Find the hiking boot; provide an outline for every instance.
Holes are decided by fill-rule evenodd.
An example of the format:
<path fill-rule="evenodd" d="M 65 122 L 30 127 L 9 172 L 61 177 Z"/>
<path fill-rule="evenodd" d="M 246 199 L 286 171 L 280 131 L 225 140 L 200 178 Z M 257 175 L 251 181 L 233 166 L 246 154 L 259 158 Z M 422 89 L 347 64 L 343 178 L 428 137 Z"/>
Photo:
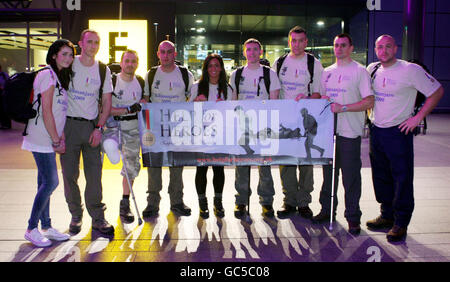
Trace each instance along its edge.
<path fill-rule="evenodd" d="M 97 231 L 105 235 L 114 235 L 114 227 L 110 224 L 104 219 L 100 219 L 98 220 L 94 220 L 92 224 L 92 229 Z"/>
<path fill-rule="evenodd" d="M 205 219 L 209 218 L 209 214 L 207 198 L 201 198 L 203 199 L 199 199 L 199 203 L 200 215 L 201 218 Z"/>
<path fill-rule="evenodd" d="M 360 224 L 356 222 L 354 222 L 348 221 L 348 232 L 353 235 L 359 235 L 361 231 Z"/>
<path fill-rule="evenodd" d="M 262 205 L 262 214 L 264 217 L 273 218 L 274 216 L 274 210 L 272 206 L 273 205 Z"/>
<path fill-rule="evenodd" d="M 383 218 L 381 215 L 376 218 L 372 220 L 366 222 L 367 227 L 372 230 L 390 229 L 391 228 L 394 226 L 394 221 L 390 219 L 387 219 Z"/>
<path fill-rule="evenodd" d="M 284 204 L 283 209 L 279 211 L 277 211 L 277 214 L 278 218 L 282 219 L 289 218 L 297 214 L 297 209 L 295 206 L 291 206 L 287 204 Z"/>
<path fill-rule="evenodd" d="M 147 206 L 142 213 L 143 218 L 150 218 L 158 216 L 159 212 L 159 208 L 148 204 Z"/>
<path fill-rule="evenodd" d="M 218 218 L 223 218 L 225 216 L 225 212 L 222 203 L 222 198 L 215 197 L 214 200 L 214 210 L 215 216 L 220 217 Z"/>
<path fill-rule="evenodd" d="M 407 228 L 399 227 L 401 226 L 394 225 L 389 231 L 386 236 L 388 242 L 395 242 L 404 241 L 406 237 L 407 233 Z"/>
<path fill-rule="evenodd" d="M 134 216 L 131 211 L 130 208 L 130 204 L 129 199 L 122 199 L 120 202 L 120 216 L 122 220 L 126 223 L 132 223 L 134 220 Z"/>
<path fill-rule="evenodd" d="M 71 235 L 75 235 L 77 234 L 81 231 L 82 221 L 82 217 L 80 216 L 72 216 L 72 218 L 69 227 L 69 233 L 73 234 Z"/>
<path fill-rule="evenodd" d="M 245 216 L 249 215 L 249 214 L 246 208 L 248 206 L 244 205 L 236 205 L 234 213 L 235 218 L 239 219 L 243 219 Z"/>
<path fill-rule="evenodd" d="M 327 213 L 321 211 L 320 213 L 315 216 L 312 217 L 311 220 L 313 224 L 321 224 L 325 223 L 330 222 L 330 215 L 327 211 Z M 335 216 L 333 216 L 333 221 L 335 221 Z"/>
<path fill-rule="evenodd" d="M 298 211 L 301 217 L 308 219 L 311 219 L 313 217 L 313 213 L 311 209 L 310 210 L 309 206 L 304 206 L 306 207 L 298 207 Z"/>
<path fill-rule="evenodd" d="M 190 216 L 191 214 L 191 209 L 184 204 L 185 203 L 179 203 L 181 204 L 177 204 L 170 207 L 172 208 L 170 208 L 173 213 L 178 216 Z"/>

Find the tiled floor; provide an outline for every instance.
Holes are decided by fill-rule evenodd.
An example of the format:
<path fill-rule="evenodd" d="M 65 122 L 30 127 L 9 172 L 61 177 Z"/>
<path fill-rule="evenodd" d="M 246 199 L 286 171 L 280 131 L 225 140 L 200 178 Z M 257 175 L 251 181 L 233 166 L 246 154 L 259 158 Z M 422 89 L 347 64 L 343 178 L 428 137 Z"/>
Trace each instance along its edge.
<path fill-rule="evenodd" d="M 346 232 L 347 225 L 343 215 L 343 190 L 341 185 L 338 192 L 339 202 L 337 220 L 331 231 L 328 224 L 315 226 L 303 218 L 266 220 L 260 215 L 261 211 L 256 193 L 257 174 L 256 169 L 252 169 L 252 185 L 254 192 L 251 199 L 251 211 L 253 222 L 249 224 L 235 219 L 233 215 L 234 203 L 234 168 L 227 168 L 224 196 L 225 219 L 217 219 L 213 216 L 206 220 L 199 219 L 197 198 L 194 185 L 195 167 L 186 167 L 184 171 L 184 202 L 192 208 L 192 216 L 178 218 L 169 212 L 167 186 L 163 189 L 160 216 L 139 226 L 135 222 L 131 224 L 122 224 L 118 215 L 119 202 L 121 195 L 121 178 L 118 166 L 107 165 L 103 172 L 104 202 L 107 206 L 106 219 L 115 226 L 116 232 L 113 238 L 102 237 L 91 231 L 90 218 L 86 211 L 82 231 L 67 242 L 57 243 L 48 248 L 35 248 L 23 238 L 36 188 L 36 171 L 34 161 L 30 153 L 20 150 L 21 127 L 15 123 L 14 130 L 0 132 L 0 261 L 26 262 L 31 261 L 95 261 L 99 262 L 122 261 L 138 262 L 145 261 L 180 261 L 233 262 L 240 261 L 263 262 L 270 261 L 319 262 L 350 261 L 355 262 L 378 261 L 450 261 L 450 115 L 433 115 L 428 118 L 429 126 L 427 134 L 415 137 L 415 209 L 405 243 L 391 244 L 386 241 L 385 233 L 366 230 L 364 222 L 378 216 L 379 206 L 375 200 L 368 157 L 367 139 L 363 140 L 362 154 L 363 162 L 363 189 L 361 202 L 363 229 L 360 236 L 355 237 Z M 61 183 L 51 198 L 51 214 L 53 226 L 62 231 L 68 231 L 70 216 L 64 199 L 63 188 Z M 147 172 L 143 169 L 135 183 L 135 191 L 140 212 L 146 207 Z M 320 209 L 318 199 L 322 176 L 321 168 L 317 166 L 314 171 L 316 183 L 311 207 L 316 214 Z M 272 169 L 276 190 L 274 209 L 280 209 L 283 202 L 278 167 Z M 209 183 L 207 191 L 212 209 L 212 187 Z M 164 181 L 168 180 L 168 169 L 163 169 Z M 84 187 L 84 177 L 81 173 L 79 186 Z M 211 170 L 207 177 L 213 177 Z"/>

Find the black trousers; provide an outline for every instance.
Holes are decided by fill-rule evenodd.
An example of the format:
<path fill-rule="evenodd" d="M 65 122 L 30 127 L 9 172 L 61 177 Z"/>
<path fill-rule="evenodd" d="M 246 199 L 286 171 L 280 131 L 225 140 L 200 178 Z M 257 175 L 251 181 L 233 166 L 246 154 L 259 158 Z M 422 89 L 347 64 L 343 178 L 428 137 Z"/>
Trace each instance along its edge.
<path fill-rule="evenodd" d="M 372 125 L 370 129 L 370 158 L 372 170 L 372 177 L 376 199 L 381 205 L 381 214 L 383 218 L 394 219 L 394 223 L 401 227 L 407 227 L 411 219 L 414 207 L 413 185 L 414 171 L 414 160 L 413 137 L 412 132 L 406 135 L 396 126 L 388 128 L 380 128 Z"/>
<path fill-rule="evenodd" d="M 204 195 L 206 192 L 207 180 L 207 176 L 208 166 L 199 166 L 198 168 L 197 166 L 195 181 L 197 193 L 199 195 Z M 216 195 L 218 194 L 222 194 L 224 186 L 225 179 L 224 172 L 224 167 L 222 166 L 212 166 L 213 172 L 213 181 L 214 191 Z"/>

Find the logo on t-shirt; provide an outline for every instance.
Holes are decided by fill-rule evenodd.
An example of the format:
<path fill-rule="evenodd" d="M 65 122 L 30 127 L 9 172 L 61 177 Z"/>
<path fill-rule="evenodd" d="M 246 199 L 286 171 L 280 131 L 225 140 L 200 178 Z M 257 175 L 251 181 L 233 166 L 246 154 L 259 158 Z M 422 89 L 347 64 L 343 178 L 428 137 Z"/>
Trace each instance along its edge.
<path fill-rule="evenodd" d="M 435 82 L 435 78 L 434 80 L 429 74 L 425 72 L 425 76 L 433 83 Z"/>
<path fill-rule="evenodd" d="M 281 70 L 281 75 L 284 76 L 285 76 L 287 71 L 288 67 L 283 67 Z"/>
<path fill-rule="evenodd" d="M 161 81 L 160 80 L 156 80 L 154 84 L 154 88 L 156 89 L 160 89 L 159 88 Z"/>
<path fill-rule="evenodd" d="M 117 99 L 121 100 L 124 93 L 123 89 L 122 91 L 121 89 L 117 94 Z"/>
<path fill-rule="evenodd" d="M 241 76 L 239 83 L 239 85 L 243 85 L 245 78 L 244 76 Z"/>
<path fill-rule="evenodd" d="M 329 80 L 332 75 L 333 74 L 329 73 L 325 81 L 325 83 L 328 83 Z"/>

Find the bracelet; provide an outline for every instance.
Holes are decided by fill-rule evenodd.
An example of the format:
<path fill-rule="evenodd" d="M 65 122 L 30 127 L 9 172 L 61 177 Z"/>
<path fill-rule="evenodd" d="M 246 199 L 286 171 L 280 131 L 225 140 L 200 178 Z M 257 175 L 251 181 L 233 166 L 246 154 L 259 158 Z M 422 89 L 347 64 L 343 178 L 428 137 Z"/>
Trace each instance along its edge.
<path fill-rule="evenodd" d="M 54 148 L 58 148 L 60 145 L 60 141 L 56 142 L 52 142 L 52 147 Z"/>

